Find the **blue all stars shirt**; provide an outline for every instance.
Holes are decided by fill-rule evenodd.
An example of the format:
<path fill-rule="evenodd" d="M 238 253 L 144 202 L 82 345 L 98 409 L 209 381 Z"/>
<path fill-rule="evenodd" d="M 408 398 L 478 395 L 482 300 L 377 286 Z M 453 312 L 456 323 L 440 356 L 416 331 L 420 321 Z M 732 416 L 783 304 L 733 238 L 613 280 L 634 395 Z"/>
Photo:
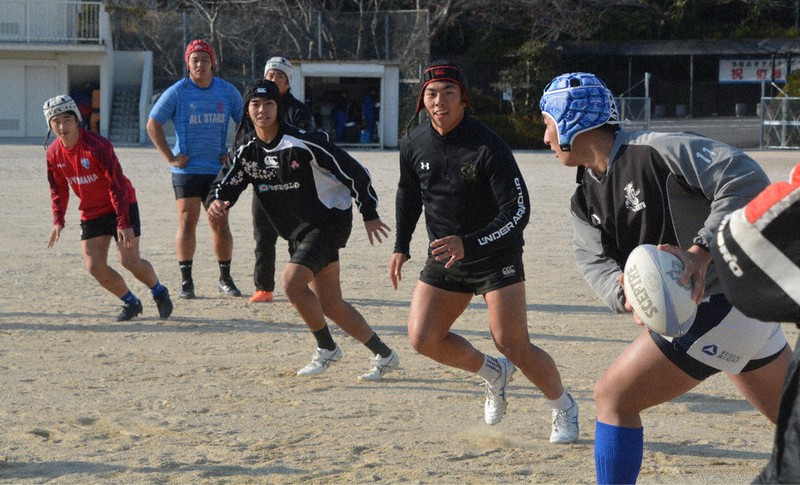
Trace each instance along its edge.
<path fill-rule="evenodd" d="M 235 86 L 215 76 L 208 88 L 200 88 L 189 78 L 178 81 L 165 91 L 153 107 L 149 116 L 163 125 L 168 121 L 172 121 L 176 135 L 176 142 L 172 154 L 184 153 L 189 159 L 188 164 L 182 169 L 171 167 L 174 174 L 191 174 L 216 175 L 221 169 L 220 157 L 227 153 L 226 140 L 230 121 L 240 122 L 243 112 L 243 98 Z"/>

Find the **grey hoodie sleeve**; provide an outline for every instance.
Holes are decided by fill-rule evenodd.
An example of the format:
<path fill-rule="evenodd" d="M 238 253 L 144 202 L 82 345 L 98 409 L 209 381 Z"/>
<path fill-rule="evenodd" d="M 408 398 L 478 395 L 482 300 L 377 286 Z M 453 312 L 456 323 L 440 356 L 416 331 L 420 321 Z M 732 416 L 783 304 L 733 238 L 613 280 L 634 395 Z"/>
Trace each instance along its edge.
<path fill-rule="evenodd" d="M 738 149 L 717 141 L 688 133 L 658 134 L 654 133 L 650 142 L 663 156 L 671 171 L 684 179 L 687 184 L 700 190 L 711 203 L 710 214 L 696 236 L 694 242 L 703 246 L 708 247 L 715 232 L 725 215 L 745 205 L 769 184 L 769 179 L 757 162 Z"/>
<path fill-rule="evenodd" d="M 625 299 L 622 286 L 618 283 L 618 277 L 623 272 L 615 260 L 605 255 L 602 247 L 600 231 L 581 219 L 572 212 L 570 216 L 573 227 L 573 248 L 577 265 L 584 278 L 596 294 L 604 301 L 607 306 L 617 313 L 625 313 L 624 303 Z"/>

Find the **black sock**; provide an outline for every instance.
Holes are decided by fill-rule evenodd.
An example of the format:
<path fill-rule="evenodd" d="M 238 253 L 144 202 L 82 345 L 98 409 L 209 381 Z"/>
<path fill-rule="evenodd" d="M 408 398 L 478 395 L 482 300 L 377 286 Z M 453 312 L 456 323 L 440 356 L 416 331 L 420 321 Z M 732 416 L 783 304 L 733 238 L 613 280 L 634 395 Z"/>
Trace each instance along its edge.
<path fill-rule="evenodd" d="M 184 261 L 179 261 L 179 266 L 181 273 L 183 281 L 192 281 L 192 266 L 193 260 L 188 260 Z"/>
<path fill-rule="evenodd" d="M 328 326 L 326 324 L 322 329 L 312 332 L 315 338 L 317 343 L 317 347 L 323 349 L 327 350 L 332 351 L 337 347 L 333 339 Z"/>
<path fill-rule="evenodd" d="M 220 280 L 226 280 L 230 279 L 230 273 L 231 259 L 226 261 L 219 261 L 220 276 Z"/>
<path fill-rule="evenodd" d="M 375 354 L 379 354 L 382 358 L 386 358 L 391 354 L 391 350 L 380 338 L 375 332 L 372 337 L 364 344 L 367 348 Z"/>

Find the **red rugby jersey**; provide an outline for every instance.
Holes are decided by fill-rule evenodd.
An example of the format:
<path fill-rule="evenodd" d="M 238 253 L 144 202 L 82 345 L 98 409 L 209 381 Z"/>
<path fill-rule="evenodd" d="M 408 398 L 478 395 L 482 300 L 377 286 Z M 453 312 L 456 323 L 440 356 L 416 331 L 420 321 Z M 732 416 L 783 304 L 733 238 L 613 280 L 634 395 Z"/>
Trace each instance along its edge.
<path fill-rule="evenodd" d="M 78 142 L 70 149 L 65 148 L 60 139 L 54 140 L 47 152 L 47 174 L 50 186 L 54 224 L 64 225 L 64 218 L 68 204 L 70 186 L 80 200 L 79 207 L 81 220 L 90 220 L 112 213 L 116 214 L 118 228 L 122 229 L 131 227 L 129 208 L 131 204 L 136 202 L 135 190 L 130 182 L 125 176 L 110 141 L 97 134 L 81 128 Z"/>

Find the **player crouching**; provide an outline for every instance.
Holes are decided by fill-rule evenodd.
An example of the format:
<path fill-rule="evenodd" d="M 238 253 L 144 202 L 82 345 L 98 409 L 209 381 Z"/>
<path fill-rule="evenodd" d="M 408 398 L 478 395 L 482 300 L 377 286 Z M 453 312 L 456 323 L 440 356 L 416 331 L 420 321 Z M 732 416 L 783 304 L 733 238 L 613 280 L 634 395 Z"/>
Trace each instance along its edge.
<path fill-rule="evenodd" d="M 47 247 L 51 248 L 59 240 L 64 227 L 70 187 L 80 200 L 79 207 L 81 222 L 81 245 L 85 264 L 90 274 L 105 288 L 123 301 L 123 307 L 116 321 L 130 320 L 143 312 L 143 304 L 129 289 L 120 274 L 106 264 L 112 236 L 115 240 L 121 264 L 150 289 L 161 318 L 166 319 L 171 315 L 173 307 L 167 288 L 160 283 L 151 264 L 139 256 L 140 219 L 135 191 L 131 183 L 124 175 L 111 143 L 103 137 L 80 127 L 81 115 L 73 98 L 61 94 L 45 102 L 43 110 L 48 126 L 45 147 L 52 131 L 57 137 L 47 150 L 47 175 L 50 187 L 54 223 Z"/>

